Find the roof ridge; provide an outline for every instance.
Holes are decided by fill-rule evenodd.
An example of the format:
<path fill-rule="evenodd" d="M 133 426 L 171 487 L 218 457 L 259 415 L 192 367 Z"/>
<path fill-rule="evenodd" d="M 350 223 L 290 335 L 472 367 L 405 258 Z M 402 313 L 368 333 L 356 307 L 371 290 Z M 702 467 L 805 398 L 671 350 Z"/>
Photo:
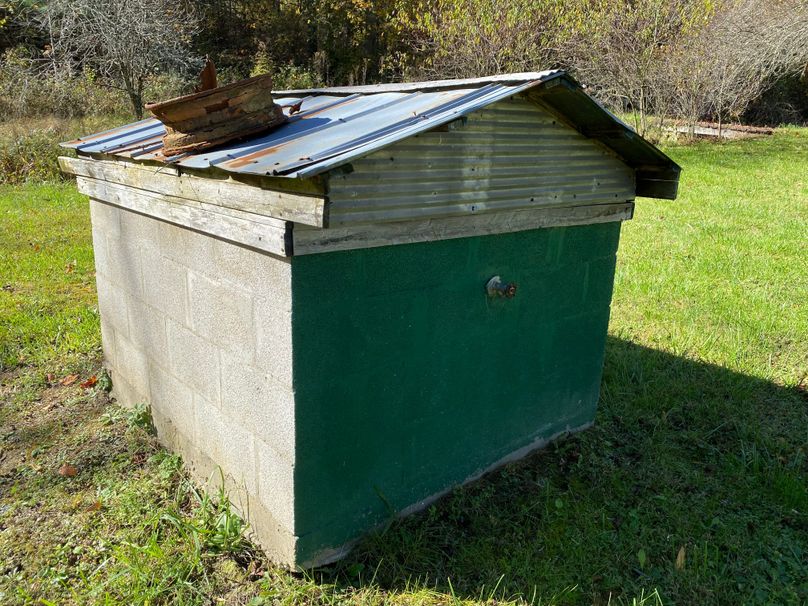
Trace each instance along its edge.
<path fill-rule="evenodd" d="M 449 79 L 426 81 L 342 86 L 281 90 L 273 91 L 273 95 L 328 94 L 370 94 L 394 92 L 409 92 L 431 90 L 449 90 L 457 88 L 470 87 L 493 83 L 503 84 L 512 83 L 520 83 L 541 80 L 554 76 L 565 74 L 565 70 L 556 69 L 537 72 L 521 72 L 500 74 L 475 78 Z"/>

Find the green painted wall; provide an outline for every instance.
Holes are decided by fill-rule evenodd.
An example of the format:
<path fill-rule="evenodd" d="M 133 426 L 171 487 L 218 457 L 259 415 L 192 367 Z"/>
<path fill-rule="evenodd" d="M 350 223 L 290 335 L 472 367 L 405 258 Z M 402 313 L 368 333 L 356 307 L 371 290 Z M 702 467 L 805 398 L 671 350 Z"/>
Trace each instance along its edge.
<path fill-rule="evenodd" d="M 299 561 L 306 561 L 322 549 L 340 546 L 399 510 L 458 483 L 532 441 L 592 421 L 598 399 L 620 222 L 293 257 L 292 261 L 294 381 L 296 399 L 295 533 L 299 536 Z M 484 283 L 494 274 L 519 285 L 513 300 L 492 300 L 484 295 Z"/>

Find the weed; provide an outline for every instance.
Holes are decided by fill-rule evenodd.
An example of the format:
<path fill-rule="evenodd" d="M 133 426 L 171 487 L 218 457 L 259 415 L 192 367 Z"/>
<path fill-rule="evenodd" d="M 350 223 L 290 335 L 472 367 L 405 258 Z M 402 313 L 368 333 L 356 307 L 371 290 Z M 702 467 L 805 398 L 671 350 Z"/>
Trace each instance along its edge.
<path fill-rule="evenodd" d="M 138 403 L 126 412 L 126 421 L 129 426 L 135 428 L 139 428 L 150 433 L 154 433 L 154 427 L 152 419 L 150 407 L 144 403 Z"/>
<path fill-rule="evenodd" d="M 78 119 L 51 118 L 35 118 L 13 123 L 0 123 L 0 184 L 16 185 L 25 183 L 58 182 L 70 179 L 60 172 L 57 159 L 61 155 L 70 155 L 69 151 L 58 146 L 59 142 L 72 140 L 83 134 L 111 127 L 114 122 L 119 122 L 119 118 L 97 117 Z"/>

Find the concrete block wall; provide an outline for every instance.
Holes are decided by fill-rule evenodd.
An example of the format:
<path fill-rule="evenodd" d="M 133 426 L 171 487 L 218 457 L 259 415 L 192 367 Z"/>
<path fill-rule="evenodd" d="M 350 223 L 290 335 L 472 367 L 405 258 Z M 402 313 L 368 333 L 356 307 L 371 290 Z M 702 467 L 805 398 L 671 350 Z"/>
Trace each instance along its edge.
<path fill-rule="evenodd" d="M 193 474 L 201 481 L 216 486 L 222 470 L 231 498 L 252 525 L 261 544 L 276 561 L 293 564 L 295 548 L 293 498 L 295 423 L 291 357 L 291 266 L 288 260 L 249 249 L 96 200 L 90 200 L 104 356 L 113 381 L 113 394 L 122 405 L 150 404 L 159 438 L 170 448 L 181 453 Z"/>

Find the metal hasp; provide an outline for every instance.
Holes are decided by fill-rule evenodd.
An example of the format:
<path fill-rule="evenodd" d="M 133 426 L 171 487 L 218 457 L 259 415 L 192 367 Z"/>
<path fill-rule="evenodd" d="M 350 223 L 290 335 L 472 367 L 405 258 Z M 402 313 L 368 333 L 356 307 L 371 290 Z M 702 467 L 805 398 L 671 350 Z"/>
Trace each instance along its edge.
<path fill-rule="evenodd" d="M 502 281 L 500 276 L 498 275 L 492 277 L 486 284 L 486 291 L 488 296 L 494 298 L 506 298 L 510 299 L 515 297 L 517 288 L 517 284 L 513 282 L 506 283 Z"/>

